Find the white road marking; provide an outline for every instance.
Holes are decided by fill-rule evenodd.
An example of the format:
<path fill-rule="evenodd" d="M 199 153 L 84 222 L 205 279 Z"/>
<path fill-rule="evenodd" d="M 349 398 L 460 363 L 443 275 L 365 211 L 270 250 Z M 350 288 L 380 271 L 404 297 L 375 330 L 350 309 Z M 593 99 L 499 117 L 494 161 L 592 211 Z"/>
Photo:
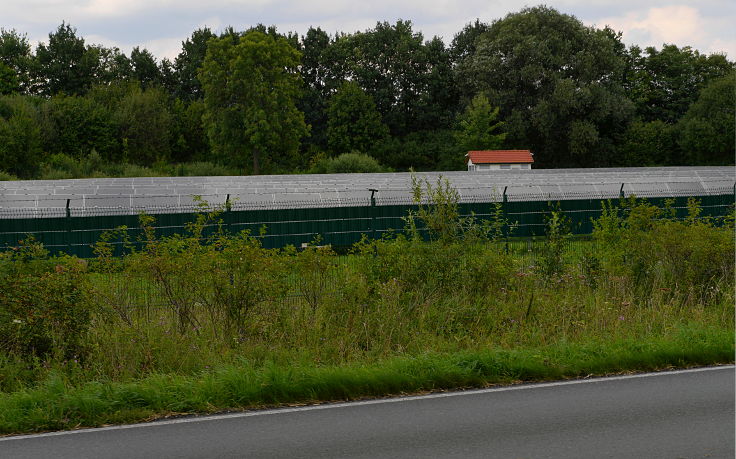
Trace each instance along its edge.
<path fill-rule="evenodd" d="M 352 402 L 326 403 L 314 405 L 268 409 L 202 416 L 193 415 L 189 417 L 132 424 L 110 426 L 95 428 L 89 428 L 67 431 L 46 432 L 46 433 L 0 437 L 0 442 L 58 436 L 150 427 L 156 427 L 169 425 L 222 420 L 258 416 L 284 414 L 296 412 L 320 410 L 412 401 L 441 398 L 521 390 L 539 389 L 552 387 L 633 379 L 724 370 L 734 371 L 736 366 L 731 365 L 718 366 L 625 375 L 568 380 L 543 383 L 528 383 L 479 389 L 433 393 L 429 394 L 357 401 Z"/>

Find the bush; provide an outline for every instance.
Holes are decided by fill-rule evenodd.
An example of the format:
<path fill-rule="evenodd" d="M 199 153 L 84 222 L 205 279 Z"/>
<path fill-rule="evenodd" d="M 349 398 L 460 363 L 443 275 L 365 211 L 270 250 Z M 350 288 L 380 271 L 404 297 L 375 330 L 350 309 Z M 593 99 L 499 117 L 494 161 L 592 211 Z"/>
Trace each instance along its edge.
<path fill-rule="evenodd" d="M 85 275 L 86 263 L 74 257 L 48 257 L 48 252 L 39 244 L 31 240 L 14 250 L 0 254 L 0 351 L 26 358 L 43 357 L 52 353 L 64 359 L 82 359 L 87 351 L 86 337 L 91 321 L 91 313 L 84 296 L 87 280 Z"/>
<path fill-rule="evenodd" d="M 341 154 L 335 158 L 325 158 L 319 159 L 309 171 L 310 173 L 319 174 L 350 173 L 370 173 L 389 172 L 389 170 L 381 165 L 372 157 L 362 153 L 355 151 L 354 152 Z"/>
<path fill-rule="evenodd" d="M 733 225 L 728 222 L 722 226 L 717 226 L 710 218 L 701 218 L 699 204 L 691 197 L 688 202 L 688 216 L 683 220 L 677 220 L 672 216 L 664 216 L 661 210 L 643 201 L 632 198 L 621 208 L 606 204 L 602 216 L 594 222 L 594 238 L 597 243 L 598 255 L 602 268 L 612 275 L 628 278 L 638 286 L 650 289 L 658 285 L 674 285 L 682 292 L 694 292 L 699 296 L 705 294 L 709 288 L 723 279 L 732 279 L 734 275 L 734 250 Z"/>
<path fill-rule="evenodd" d="M 18 177 L 0 170 L 0 181 L 7 181 L 18 180 Z"/>

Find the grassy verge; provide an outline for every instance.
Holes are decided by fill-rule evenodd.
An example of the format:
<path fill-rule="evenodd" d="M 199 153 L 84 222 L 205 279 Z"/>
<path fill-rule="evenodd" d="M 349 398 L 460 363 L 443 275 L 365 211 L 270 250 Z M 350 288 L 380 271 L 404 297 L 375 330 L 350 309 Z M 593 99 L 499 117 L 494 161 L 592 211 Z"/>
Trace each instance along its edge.
<path fill-rule="evenodd" d="M 645 340 L 596 341 L 558 344 L 536 348 L 523 348 L 511 350 L 493 349 L 396 357 L 368 365 L 357 364 L 342 366 L 291 365 L 268 363 L 256 367 L 245 361 L 189 376 L 158 374 L 133 382 L 90 382 L 80 385 L 70 385 L 62 375 L 52 374 L 38 387 L 0 395 L 0 433 L 13 433 L 97 426 L 113 423 L 141 421 L 174 414 L 211 412 L 288 404 L 351 399 L 463 387 L 483 387 L 491 384 L 536 381 L 623 372 L 732 362 L 734 354 L 733 331 L 691 324 L 676 329 L 672 335 Z"/>

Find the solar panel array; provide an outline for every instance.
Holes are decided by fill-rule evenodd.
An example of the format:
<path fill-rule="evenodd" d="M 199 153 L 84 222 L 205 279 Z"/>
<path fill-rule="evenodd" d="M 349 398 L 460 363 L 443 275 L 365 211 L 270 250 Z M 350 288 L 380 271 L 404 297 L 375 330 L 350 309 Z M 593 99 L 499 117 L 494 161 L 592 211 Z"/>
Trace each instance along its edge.
<path fill-rule="evenodd" d="M 383 173 L 376 174 L 287 175 L 206 177 L 169 177 L 14 181 L 0 182 L 0 218 L 11 218 L 40 213 L 49 216 L 65 213 L 68 205 L 71 215 L 128 214 L 146 210 L 150 212 L 181 212 L 191 210 L 197 203 L 195 195 L 212 205 L 223 205 L 229 195 L 232 209 L 269 208 L 321 207 L 365 205 L 374 189 L 377 205 L 411 203 L 412 173 Z M 736 183 L 736 169 L 732 167 L 667 167 L 661 168 L 545 169 L 529 170 L 428 172 L 412 174 L 418 179 L 436 185 L 441 176 L 459 192 L 460 202 L 484 202 L 500 200 L 504 194 L 509 201 L 532 201 L 560 199 L 618 198 L 622 192 L 626 196 L 654 197 L 720 194 L 733 191 Z"/>

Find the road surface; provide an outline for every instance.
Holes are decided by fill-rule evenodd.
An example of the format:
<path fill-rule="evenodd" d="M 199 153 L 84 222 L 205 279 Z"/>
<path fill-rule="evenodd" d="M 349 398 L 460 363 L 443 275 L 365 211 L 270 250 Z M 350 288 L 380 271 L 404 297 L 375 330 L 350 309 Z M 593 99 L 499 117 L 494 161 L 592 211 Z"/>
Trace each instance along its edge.
<path fill-rule="evenodd" d="M 182 418 L 142 424 L 36 435 L 0 438 L 0 458 L 276 458 L 399 458 L 403 457 L 514 458 L 734 458 L 734 366 L 725 366 L 679 371 L 493 388 L 484 390 L 440 393 L 423 396 L 258 411 L 212 416 Z"/>

